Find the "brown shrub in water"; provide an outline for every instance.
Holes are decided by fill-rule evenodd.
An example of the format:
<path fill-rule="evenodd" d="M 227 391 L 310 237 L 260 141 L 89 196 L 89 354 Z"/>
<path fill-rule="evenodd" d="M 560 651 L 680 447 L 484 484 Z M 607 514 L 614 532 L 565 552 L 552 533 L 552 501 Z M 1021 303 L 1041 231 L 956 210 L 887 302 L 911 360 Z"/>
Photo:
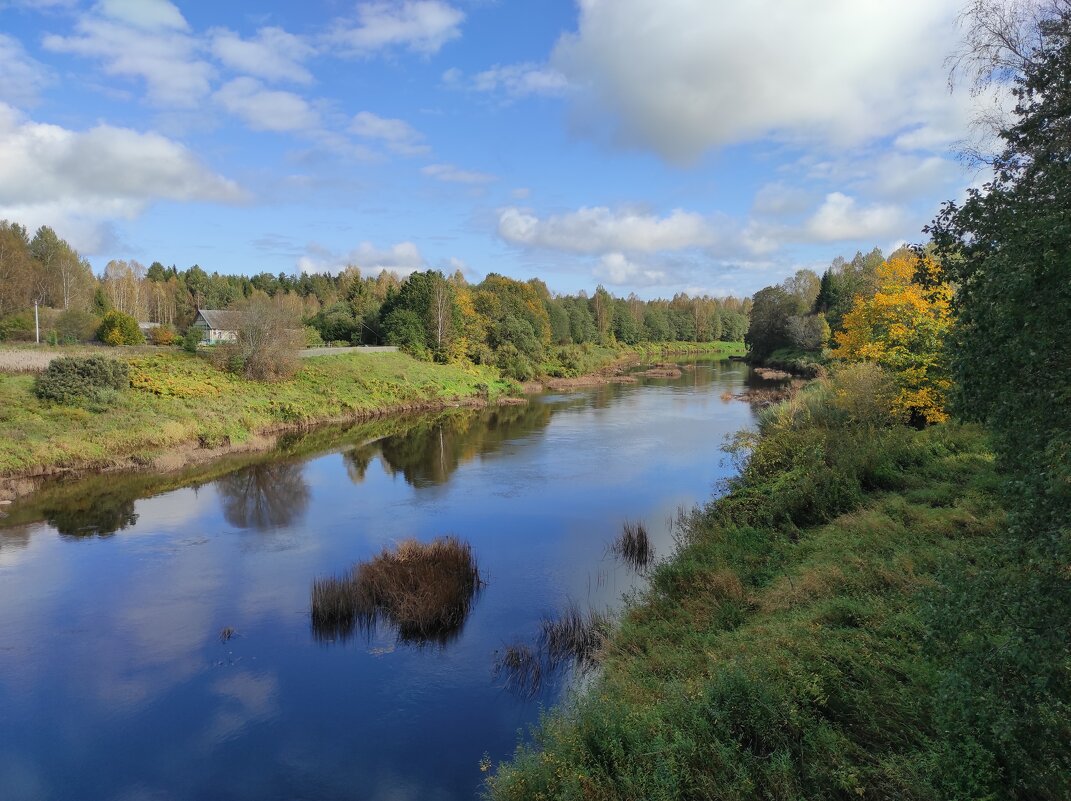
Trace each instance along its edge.
<path fill-rule="evenodd" d="M 400 543 L 395 550 L 386 549 L 370 561 L 358 564 L 348 576 L 317 579 L 312 586 L 312 624 L 317 635 L 329 639 L 348 636 L 358 627 L 371 632 L 381 617 L 397 630 L 401 640 L 422 643 L 434 641 L 444 644 L 459 634 L 481 585 L 479 571 L 470 546 L 454 537 L 446 537 L 429 543 L 407 540 Z"/>
<path fill-rule="evenodd" d="M 640 374 L 646 377 L 659 378 L 679 378 L 683 375 L 682 371 L 678 365 L 671 363 L 661 363 L 654 365 L 648 369 L 641 372 Z"/>

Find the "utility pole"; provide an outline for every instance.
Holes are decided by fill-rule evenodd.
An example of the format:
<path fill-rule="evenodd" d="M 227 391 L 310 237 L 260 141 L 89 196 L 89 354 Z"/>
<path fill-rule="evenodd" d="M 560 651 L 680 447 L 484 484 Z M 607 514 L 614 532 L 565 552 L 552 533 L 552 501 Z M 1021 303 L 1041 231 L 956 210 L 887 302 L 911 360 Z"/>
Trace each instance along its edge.
<path fill-rule="evenodd" d="M 39 318 L 38 311 L 38 301 L 36 300 L 34 301 L 35 313 L 35 324 L 36 344 L 40 344 Z"/>

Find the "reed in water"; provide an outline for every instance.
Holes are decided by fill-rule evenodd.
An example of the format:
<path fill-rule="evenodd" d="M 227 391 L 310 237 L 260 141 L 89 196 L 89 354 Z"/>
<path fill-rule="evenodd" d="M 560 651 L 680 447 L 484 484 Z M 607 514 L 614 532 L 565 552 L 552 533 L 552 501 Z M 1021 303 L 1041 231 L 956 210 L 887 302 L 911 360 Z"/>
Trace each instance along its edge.
<path fill-rule="evenodd" d="M 623 525 L 622 532 L 610 547 L 611 552 L 635 570 L 640 571 L 650 566 L 654 560 L 654 550 L 645 526 L 642 522 L 633 523 L 626 521 Z"/>
<path fill-rule="evenodd" d="M 323 639 L 345 638 L 358 629 L 371 633 L 381 620 L 395 628 L 401 641 L 418 643 L 437 642 L 444 644 L 459 634 L 482 584 L 478 567 L 470 545 L 454 537 L 444 537 L 425 544 L 412 539 L 399 543 L 395 549 L 386 549 L 369 561 L 357 564 L 347 575 L 316 579 L 312 589 L 311 618 L 314 632 Z"/>

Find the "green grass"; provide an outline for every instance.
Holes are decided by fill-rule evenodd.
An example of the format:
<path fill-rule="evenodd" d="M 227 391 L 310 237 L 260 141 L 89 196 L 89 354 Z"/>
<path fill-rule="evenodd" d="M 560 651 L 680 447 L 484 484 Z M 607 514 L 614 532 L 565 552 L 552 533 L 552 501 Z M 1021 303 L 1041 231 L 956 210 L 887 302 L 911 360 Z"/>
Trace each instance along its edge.
<path fill-rule="evenodd" d="M 655 570 L 648 590 L 628 606 L 604 653 L 602 673 L 585 691 L 544 717 L 532 740 L 490 778 L 486 792 L 495 801 L 543 799 L 931 799 L 1068 798 L 1069 778 L 1060 768 L 1068 756 L 1066 704 L 1037 686 L 1030 714 L 976 715 L 969 706 L 1000 703 L 977 697 L 974 675 L 1014 632 L 981 629 L 985 600 L 970 589 L 1014 559 L 1003 549 L 1005 518 L 998 499 L 999 482 L 983 431 L 950 423 L 918 432 L 901 427 L 855 428 L 820 414 L 821 387 L 815 387 L 787 414 L 766 416 L 761 440 L 740 440 L 753 449 L 747 467 L 728 495 L 680 521 L 680 552 Z M 965 671 L 964 658 L 972 653 L 984 656 Z M 1027 679 L 1046 674 L 1021 667 Z M 1056 655 L 1051 671 L 1062 671 Z"/>
<path fill-rule="evenodd" d="M 539 366 L 538 372 L 543 377 L 568 378 L 591 374 L 618 364 L 631 361 L 652 361 L 675 355 L 692 354 L 727 357 L 731 355 L 743 356 L 746 351 L 743 343 L 711 342 L 682 342 L 650 343 L 646 342 L 631 346 L 619 343 L 612 345 L 598 345 L 591 343 L 580 345 L 555 346 L 548 349 L 548 356 Z"/>
<path fill-rule="evenodd" d="M 493 369 L 470 366 L 439 365 L 418 361 L 398 352 L 336 355 L 306 359 L 294 379 L 272 384 L 248 381 L 220 371 L 203 358 L 175 352 L 129 357 L 132 388 L 120 393 L 113 407 L 99 410 L 47 404 L 32 394 L 33 376 L 0 374 L 0 475 L 15 475 L 68 466 L 89 467 L 103 466 L 133 457 L 147 459 L 160 452 L 189 442 L 207 446 L 242 443 L 258 432 L 397 409 L 425 406 L 484 396 L 494 400 L 511 389 Z"/>

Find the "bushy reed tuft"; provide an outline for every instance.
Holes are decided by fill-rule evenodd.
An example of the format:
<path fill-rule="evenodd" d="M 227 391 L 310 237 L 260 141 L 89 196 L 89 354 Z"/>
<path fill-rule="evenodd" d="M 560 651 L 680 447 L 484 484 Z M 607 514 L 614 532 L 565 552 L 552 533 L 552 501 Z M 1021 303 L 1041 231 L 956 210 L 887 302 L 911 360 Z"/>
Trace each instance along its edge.
<path fill-rule="evenodd" d="M 323 639 L 345 638 L 358 629 L 371 633 L 382 618 L 393 627 L 402 641 L 420 644 L 432 642 L 444 644 L 459 635 L 482 584 L 478 567 L 470 545 L 454 537 L 444 537 L 425 544 L 412 539 L 403 541 L 394 550 L 386 549 L 369 561 L 356 565 L 348 575 L 318 579 L 313 583 L 311 616 L 314 632 Z"/>
<path fill-rule="evenodd" d="M 539 641 L 540 647 L 547 656 L 548 664 L 553 668 L 571 664 L 585 672 L 598 664 L 599 655 L 611 628 L 611 619 L 607 613 L 592 609 L 584 613 L 575 602 L 570 602 L 562 613 L 555 617 L 546 617 L 542 620 Z"/>

